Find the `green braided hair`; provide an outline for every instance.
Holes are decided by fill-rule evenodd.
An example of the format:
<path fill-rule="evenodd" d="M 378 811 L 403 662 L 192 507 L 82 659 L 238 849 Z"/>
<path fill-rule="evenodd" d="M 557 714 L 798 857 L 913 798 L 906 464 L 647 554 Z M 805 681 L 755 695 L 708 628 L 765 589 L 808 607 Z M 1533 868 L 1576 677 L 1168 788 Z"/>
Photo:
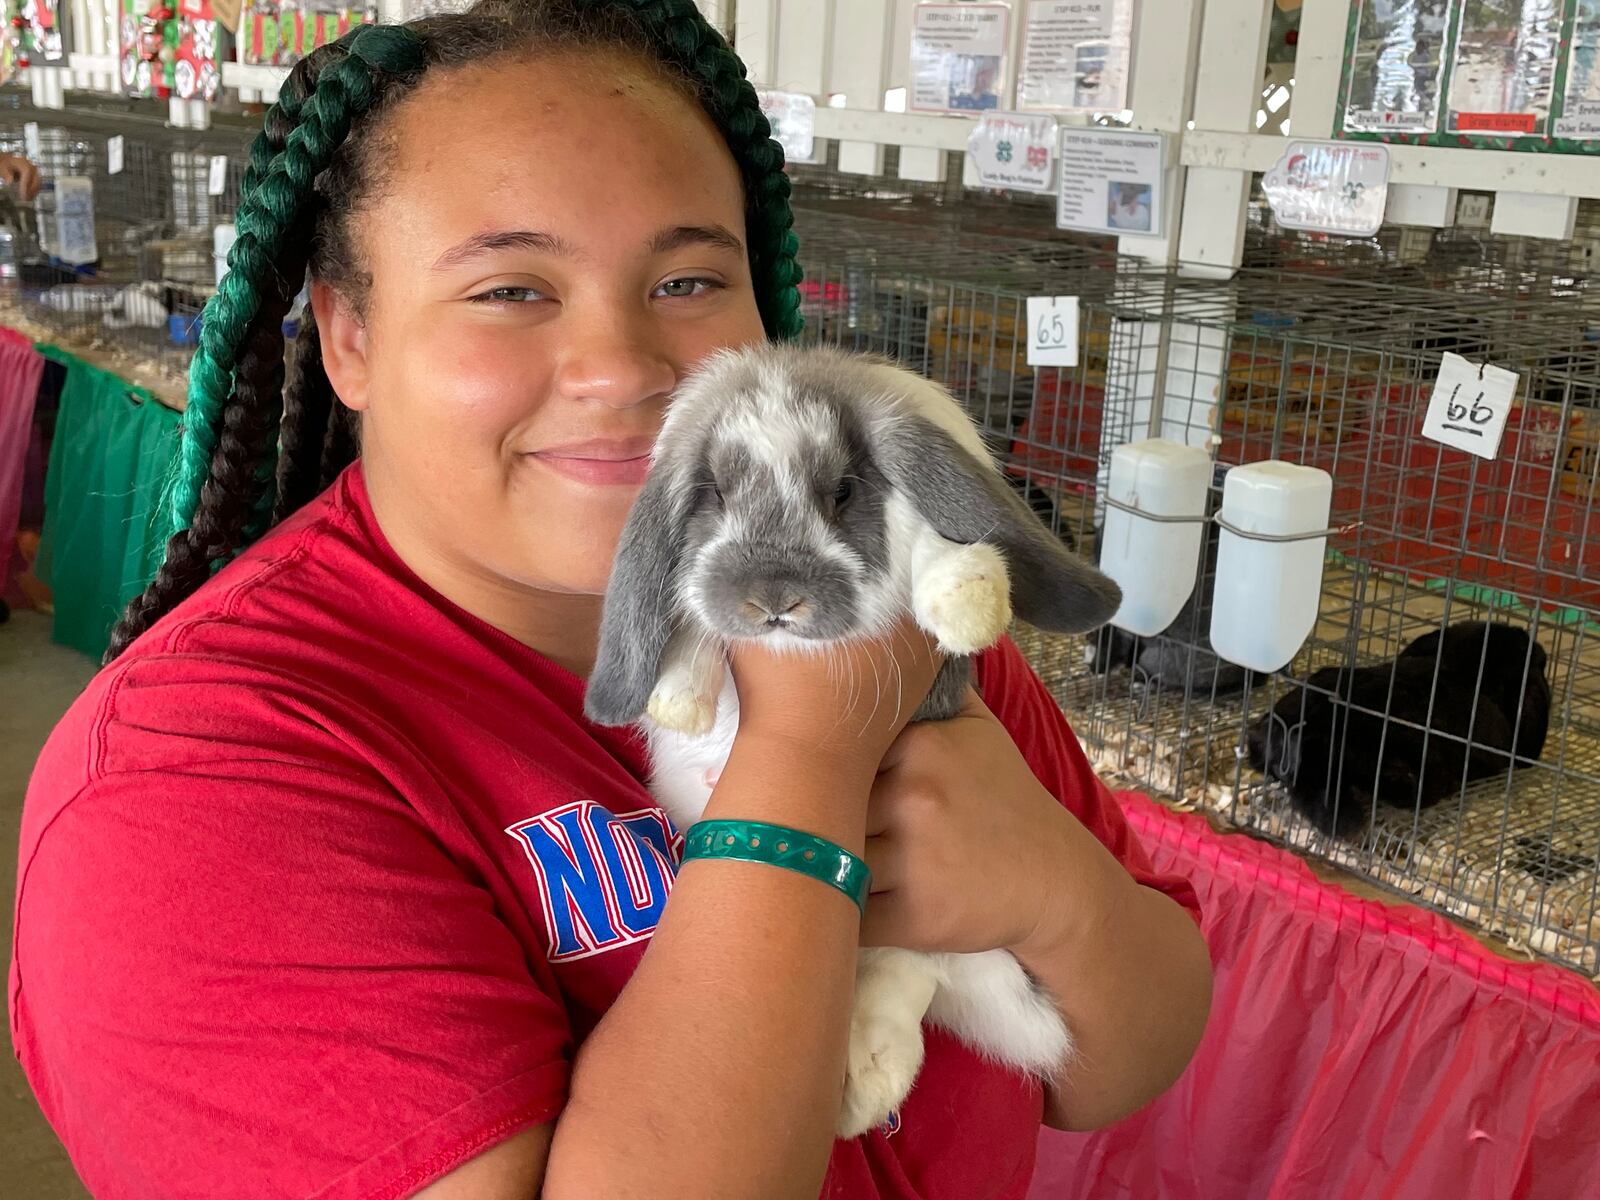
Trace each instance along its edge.
<path fill-rule="evenodd" d="M 784 160 L 739 58 L 690 0 L 481 0 L 472 10 L 390 26 L 365 26 L 310 54 L 292 69 L 250 150 L 226 277 L 204 311 L 201 340 L 190 370 L 187 410 L 165 515 L 166 553 L 157 574 L 114 626 L 107 663 L 273 524 L 288 517 L 329 484 L 356 456 L 359 429 L 354 415 L 336 400 L 322 363 L 319 337 L 309 312 L 288 367 L 282 322 L 309 273 L 339 290 L 360 311 L 368 278 L 356 258 L 354 222 L 384 177 L 385 116 L 427 72 L 460 71 L 511 55 L 547 51 L 612 50 L 637 58 L 702 107 L 722 134 L 739 170 L 745 197 L 746 237 L 759 312 L 770 338 L 789 339 L 801 332 L 796 253 Z"/>

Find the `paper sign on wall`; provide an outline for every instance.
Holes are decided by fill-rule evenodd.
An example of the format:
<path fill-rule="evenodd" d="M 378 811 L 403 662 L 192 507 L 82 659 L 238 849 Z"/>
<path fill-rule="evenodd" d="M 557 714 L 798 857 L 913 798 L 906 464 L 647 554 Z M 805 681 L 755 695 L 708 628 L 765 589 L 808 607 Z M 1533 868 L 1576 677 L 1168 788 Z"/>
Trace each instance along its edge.
<path fill-rule="evenodd" d="M 1290 141 L 1278 162 L 1263 176 L 1262 187 L 1279 225 L 1286 228 L 1312 230 L 1356 237 L 1372 237 L 1381 227 L 1386 208 L 1390 158 L 1388 147 L 1376 143 Z"/>
<path fill-rule="evenodd" d="M 46 182 L 36 204 L 40 242 L 47 253 L 69 265 L 81 265 L 96 261 L 98 254 L 95 227 L 93 184 L 90 178 L 78 176 L 68 176 Z"/>
<path fill-rule="evenodd" d="M 1572 34 L 1568 47 L 1562 115 L 1555 123 L 1555 134 L 1560 137 L 1579 139 L 1600 139 L 1600 70 L 1596 70 L 1600 57 L 1600 0 L 1578 0 Z"/>
<path fill-rule="evenodd" d="M 1026 305 L 1028 332 L 1026 347 L 1026 362 L 1033 366 L 1077 366 L 1078 348 L 1079 305 L 1077 296 L 1029 296 Z"/>
<path fill-rule="evenodd" d="M 979 179 L 984 187 L 1047 193 L 1052 189 L 1058 130 L 1055 117 L 991 113 L 983 116 L 968 139 L 968 151 Z"/>
<path fill-rule="evenodd" d="M 1443 355 L 1438 376 L 1423 425 L 1423 435 L 1432 440 L 1492 461 L 1496 456 L 1519 380 L 1517 373 L 1492 365 L 1477 365 L 1459 355 L 1447 352 Z"/>
<path fill-rule="evenodd" d="M 228 162 L 227 155 L 216 155 L 210 157 L 208 169 L 208 194 L 212 196 L 221 196 L 225 189 Z"/>
<path fill-rule="evenodd" d="M 1543 136 L 1554 96 L 1554 78 L 1560 50 L 1564 6 L 1554 0 L 1479 0 L 1461 5 L 1454 68 L 1450 76 L 1447 131 Z"/>
<path fill-rule="evenodd" d="M 1008 5 L 993 3 L 921 3 L 914 9 L 911 51 L 912 83 L 910 109 L 918 111 L 973 113 L 1001 108 L 1011 15 Z"/>
<path fill-rule="evenodd" d="M 1163 227 L 1165 135 L 1106 128 L 1082 127 L 1061 129 L 1058 157 L 1058 201 L 1057 224 L 1058 228 L 1117 234 L 1160 235 Z"/>
<path fill-rule="evenodd" d="M 1017 108 L 1089 111 L 1121 111 L 1126 105 L 1133 10 L 1133 0 L 1028 0 L 1024 38 L 1017 93 Z"/>
<path fill-rule="evenodd" d="M 106 150 L 107 172 L 110 176 L 120 174 L 124 168 L 124 137 L 119 134 L 108 139 Z"/>
<path fill-rule="evenodd" d="M 1345 129 L 1399 131 L 1431 133 L 1437 128 L 1448 29 L 1454 0 L 1411 0 L 1405 4 L 1366 0 L 1361 4 L 1349 57 L 1343 122 Z"/>
<path fill-rule="evenodd" d="M 761 109 L 772 128 L 772 136 L 783 148 L 786 161 L 804 163 L 813 160 L 815 152 L 815 120 L 816 104 L 813 97 L 806 94 L 776 91 L 759 91 L 757 95 Z"/>

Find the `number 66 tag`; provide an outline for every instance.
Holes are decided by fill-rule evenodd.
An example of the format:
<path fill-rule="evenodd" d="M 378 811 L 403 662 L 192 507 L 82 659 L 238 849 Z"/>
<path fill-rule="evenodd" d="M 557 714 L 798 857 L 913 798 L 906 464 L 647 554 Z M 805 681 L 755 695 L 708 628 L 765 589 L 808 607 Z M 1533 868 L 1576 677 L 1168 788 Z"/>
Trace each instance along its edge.
<path fill-rule="evenodd" d="M 1078 343 L 1079 309 L 1077 296 L 1032 296 L 1027 299 L 1026 309 L 1027 323 L 1026 362 L 1032 366 L 1076 366 L 1078 361 Z"/>
<path fill-rule="evenodd" d="M 1422 433 L 1429 439 L 1489 460 L 1495 459 L 1519 380 L 1517 373 L 1491 365 L 1477 366 L 1458 354 L 1443 354 L 1439 373 L 1425 418 Z"/>

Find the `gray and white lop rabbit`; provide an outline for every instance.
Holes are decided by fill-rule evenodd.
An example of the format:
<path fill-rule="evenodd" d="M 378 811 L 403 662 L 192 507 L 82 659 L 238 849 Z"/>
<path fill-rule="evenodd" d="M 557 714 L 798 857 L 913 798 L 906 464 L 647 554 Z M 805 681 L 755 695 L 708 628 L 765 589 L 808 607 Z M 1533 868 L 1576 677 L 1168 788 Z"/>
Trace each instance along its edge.
<path fill-rule="evenodd" d="M 908 610 L 949 656 L 916 719 L 945 719 L 959 711 L 972 676 L 969 656 L 999 641 L 1015 613 L 1041 630 L 1082 633 L 1107 621 L 1121 601 L 1115 584 L 1062 546 L 1006 484 L 968 417 L 945 390 L 884 360 L 830 350 L 765 347 L 715 355 L 677 390 L 655 449 L 652 471 L 623 531 L 605 602 L 598 658 L 585 701 L 590 717 L 607 725 L 642 722 L 652 754 L 651 790 L 681 830 L 699 818 L 728 755 L 738 726 L 738 703 L 724 651 L 735 640 L 761 638 L 801 652 L 884 632 Z M 962 954 L 864 948 L 860 956 L 839 1134 L 851 1138 L 881 1124 L 904 1100 L 922 1064 L 924 1017 L 996 1060 L 1045 1078 L 1070 1056 L 1073 1041 L 1052 1000 L 1008 951 Z"/>

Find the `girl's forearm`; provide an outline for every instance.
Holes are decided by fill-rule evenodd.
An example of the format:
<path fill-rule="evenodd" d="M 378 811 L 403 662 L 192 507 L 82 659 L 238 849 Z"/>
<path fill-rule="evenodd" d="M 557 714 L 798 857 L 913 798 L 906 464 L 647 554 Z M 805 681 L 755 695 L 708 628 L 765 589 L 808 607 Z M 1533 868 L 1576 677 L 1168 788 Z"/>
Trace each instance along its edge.
<path fill-rule="evenodd" d="M 842 893 L 807 877 L 766 864 L 694 860 L 685 865 L 638 970 L 577 1055 L 569 1102 L 557 1125 L 542 1195 L 548 1200 L 601 1196 L 616 1198 L 816 1197 L 821 1187 L 839 1110 L 860 923 L 857 908 Z M 761 820 L 806 830 L 861 853 L 871 770 L 851 764 L 819 762 L 789 746 L 741 738 L 724 771 L 705 816 Z"/>
<path fill-rule="evenodd" d="M 1076 1055 L 1047 1087 L 1045 1121 L 1053 1127 L 1070 1130 L 1096 1129 L 1133 1113 L 1165 1091 L 1186 1068 L 1203 1033 L 1211 997 L 1211 966 L 1208 948 L 1191 916 L 1168 896 L 1137 884 L 1088 831 L 1074 821 L 1075 837 L 1081 838 L 1071 869 L 1082 883 L 1073 893 L 1097 898 L 1068 916 L 1057 930 L 1041 930 L 1033 944 L 1015 948 L 1020 960 L 1053 993 L 1074 1037 Z"/>

